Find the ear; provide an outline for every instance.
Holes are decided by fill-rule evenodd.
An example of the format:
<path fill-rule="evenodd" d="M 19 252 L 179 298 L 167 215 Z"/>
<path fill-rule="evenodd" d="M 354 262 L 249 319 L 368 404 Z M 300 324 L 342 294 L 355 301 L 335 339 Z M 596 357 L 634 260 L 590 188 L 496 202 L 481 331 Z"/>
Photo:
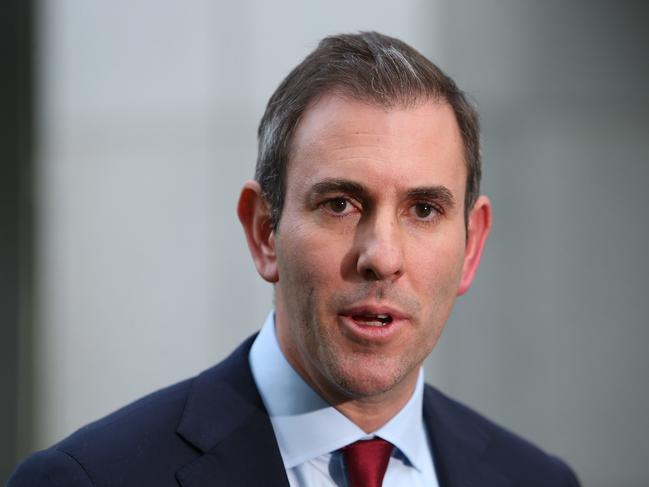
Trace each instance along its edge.
<path fill-rule="evenodd" d="M 237 207 L 237 213 L 246 235 L 248 246 L 257 269 L 262 278 L 271 283 L 277 282 L 279 278 L 277 268 L 274 233 L 272 229 L 270 206 L 263 196 L 260 185 L 257 181 L 247 181 L 242 188 Z"/>
<path fill-rule="evenodd" d="M 457 295 L 459 296 L 467 292 L 471 285 L 476 272 L 479 266 L 480 260 L 492 223 L 492 210 L 490 200 L 485 196 L 481 194 L 476 201 L 468 217 L 468 222 L 467 237 L 462 275 Z"/>

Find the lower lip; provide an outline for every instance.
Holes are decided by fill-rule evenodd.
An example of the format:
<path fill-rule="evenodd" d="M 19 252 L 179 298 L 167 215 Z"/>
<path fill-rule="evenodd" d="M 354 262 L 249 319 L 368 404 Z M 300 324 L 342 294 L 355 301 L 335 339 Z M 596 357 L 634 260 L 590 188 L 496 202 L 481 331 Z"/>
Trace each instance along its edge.
<path fill-rule="evenodd" d="M 396 334 L 403 320 L 399 320 L 393 319 L 393 321 L 382 326 L 374 326 L 363 324 L 363 322 L 355 320 L 350 315 L 339 315 L 339 320 L 346 335 L 353 339 L 376 342 L 388 341 Z"/>

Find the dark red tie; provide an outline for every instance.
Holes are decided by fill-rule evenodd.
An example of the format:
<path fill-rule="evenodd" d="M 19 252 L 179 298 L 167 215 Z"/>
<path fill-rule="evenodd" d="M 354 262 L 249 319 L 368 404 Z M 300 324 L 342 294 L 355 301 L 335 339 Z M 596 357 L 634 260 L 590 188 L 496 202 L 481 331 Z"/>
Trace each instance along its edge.
<path fill-rule="evenodd" d="M 348 476 L 351 487 L 381 487 L 382 483 L 393 448 L 392 444 L 380 438 L 376 438 L 369 440 L 358 441 L 343 448 L 343 453 L 347 469 Z"/>

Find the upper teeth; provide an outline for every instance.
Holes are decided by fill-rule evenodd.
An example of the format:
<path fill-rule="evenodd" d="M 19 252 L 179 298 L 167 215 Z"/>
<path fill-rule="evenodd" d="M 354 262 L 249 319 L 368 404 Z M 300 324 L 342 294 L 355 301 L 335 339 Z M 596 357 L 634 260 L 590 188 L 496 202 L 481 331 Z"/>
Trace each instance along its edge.
<path fill-rule="evenodd" d="M 377 315 L 358 315 L 354 317 L 357 320 L 362 321 L 365 325 L 372 326 L 383 326 L 391 321 L 390 315 L 386 314 L 379 314 Z"/>

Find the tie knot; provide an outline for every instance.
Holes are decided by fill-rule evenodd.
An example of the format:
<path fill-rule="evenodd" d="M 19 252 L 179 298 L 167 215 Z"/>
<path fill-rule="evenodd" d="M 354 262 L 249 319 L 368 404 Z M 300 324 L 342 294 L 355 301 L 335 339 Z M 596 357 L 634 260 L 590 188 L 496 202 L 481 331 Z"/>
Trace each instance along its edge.
<path fill-rule="evenodd" d="M 373 438 L 375 439 L 358 441 L 343 448 L 343 454 L 351 487 L 381 487 L 382 483 L 393 448 L 392 444 L 380 438 Z"/>

